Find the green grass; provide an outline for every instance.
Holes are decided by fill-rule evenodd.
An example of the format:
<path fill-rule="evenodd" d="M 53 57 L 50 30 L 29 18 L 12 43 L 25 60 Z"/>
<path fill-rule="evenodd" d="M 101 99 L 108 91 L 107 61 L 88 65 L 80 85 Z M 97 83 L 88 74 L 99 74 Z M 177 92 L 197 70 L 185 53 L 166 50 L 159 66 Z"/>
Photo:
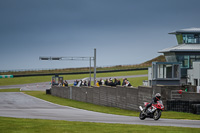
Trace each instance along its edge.
<path fill-rule="evenodd" d="M 0 92 L 20 92 L 20 88 L 14 88 L 12 89 L 0 89 Z"/>
<path fill-rule="evenodd" d="M 62 105 L 67 106 L 73 107 L 81 109 L 89 110 L 97 112 L 100 112 L 112 114 L 124 115 L 131 116 L 138 116 L 139 114 L 139 112 L 127 110 L 120 109 L 118 108 L 102 106 L 89 103 L 82 102 L 73 100 L 67 99 L 62 98 L 50 95 L 46 95 L 45 92 L 39 91 L 33 91 L 35 92 L 31 91 L 25 91 L 27 92 L 23 92 L 25 93 L 32 96 L 48 101 L 54 103 Z"/>
<path fill-rule="evenodd" d="M 7 85 L 11 85 L 24 84 L 33 83 L 46 82 L 50 82 L 52 76 L 32 76 L 30 77 L 24 77 L 8 78 L 4 78 L 0 79 L 0 86 Z M 120 76 L 137 75 L 147 74 L 149 72 L 146 70 L 142 70 L 138 71 L 131 71 L 121 72 L 105 73 L 97 73 L 96 77 L 107 77 Z M 87 77 L 89 77 L 89 74 L 81 74 L 77 75 L 61 75 L 59 76 L 63 76 L 64 80 L 77 79 L 81 79 Z"/>
<path fill-rule="evenodd" d="M 69 106 L 82 109 L 89 110 L 97 112 L 101 112 L 111 114 L 121 115 L 130 116 L 134 116 L 138 117 L 139 116 L 139 112 L 135 111 L 121 109 L 112 107 L 108 107 L 104 106 L 96 105 L 88 103 L 81 102 L 68 99 L 64 99 L 64 98 L 57 97 L 50 95 L 46 95 L 45 92 L 41 92 L 37 91 L 38 92 L 25 92 L 25 93 L 41 99 L 52 102 L 52 103 L 61 104 L 59 105 Z M 162 118 L 173 119 L 187 119 L 196 120 L 200 120 L 200 115 L 193 114 L 189 113 L 178 112 L 168 111 L 163 111 L 162 114 Z"/>
<path fill-rule="evenodd" d="M 148 80 L 148 77 L 138 77 L 136 78 L 128 78 L 129 81 L 133 87 L 137 87 L 143 84 L 143 80 Z M 122 79 L 121 82 L 122 84 Z"/>
<path fill-rule="evenodd" d="M 119 124 L 111 124 L 101 123 L 81 122 L 74 122 L 58 120 L 50 120 L 32 119 L 14 118 L 0 117 L 0 132 L 3 133 L 54 133 L 109 133 L 113 132 L 118 133 L 142 133 L 146 132 L 151 133 L 161 133 L 159 132 L 168 133 L 186 133 L 190 132 L 195 133 L 199 133 L 200 129 L 198 128 L 192 128 L 174 127 L 154 126 L 139 125 Z"/>
<path fill-rule="evenodd" d="M 131 84 L 133 87 L 137 87 L 143 85 L 143 80 L 148 80 L 148 77 L 137 77 L 133 78 L 128 78 L 128 80 Z M 121 85 L 123 81 L 123 79 L 118 79 L 121 81 Z M 93 85 L 94 82 L 92 80 L 91 84 Z"/>

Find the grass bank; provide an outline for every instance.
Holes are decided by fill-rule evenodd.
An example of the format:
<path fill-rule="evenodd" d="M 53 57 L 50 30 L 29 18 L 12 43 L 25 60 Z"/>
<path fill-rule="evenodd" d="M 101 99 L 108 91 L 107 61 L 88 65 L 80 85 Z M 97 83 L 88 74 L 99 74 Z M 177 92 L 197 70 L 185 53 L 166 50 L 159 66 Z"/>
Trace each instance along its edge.
<path fill-rule="evenodd" d="M 0 89 L 0 92 L 20 92 L 20 88 L 13 88 L 11 89 Z"/>
<path fill-rule="evenodd" d="M 30 77 L 22 77 L 12 78 L 8 78 L 0 79 L 0 86 L 6 85 L 10 85 L 25 84 L 33 83 L 46 82 L 50 82 L 52 76 L 32 76 Z M 149 72 L 146 70 L 140 70 L 138 71 L 132 71 L 120 72 L 104 73 L 97 73 L 96 77 L 109 77 L 120 76 L 137 75 L 141 75 L 146 74 Z M 86 78 L 84 77 L 89 77 L 89 74 L 81 74 L 77 75 L 61 75 L 59 76 L 63 76 L 64 80 L 79 79 Z"/>
<path fill-rule="evenodd" d="M 198 128 L 190 128 L 174 127 L 154 126 L 137 125 L 119 124 L 112 124 L 100 123 L 80 122 L 75 122 L 56 120 L 50 120 L 32 119 L 14 118 L 0 117 L 0 132 L 3 133 L 54 133 L 109 133 L 113 132 L 118 133 L 128 133 L 132 132 L 137 133 L 142 133 L 146 132 L 151 133 L 161 133 L 159 132 L 167 133 L 171 132 L 176 133 L 186 133 L 190 132 L 195 133 L 199 133 L 200 129 Z"/>

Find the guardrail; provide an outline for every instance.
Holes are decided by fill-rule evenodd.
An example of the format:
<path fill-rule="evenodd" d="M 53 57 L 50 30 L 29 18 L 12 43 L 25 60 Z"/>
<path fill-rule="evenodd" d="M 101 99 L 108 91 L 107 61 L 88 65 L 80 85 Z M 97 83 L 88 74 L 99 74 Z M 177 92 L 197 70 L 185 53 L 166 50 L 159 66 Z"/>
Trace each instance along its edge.
<path fill-rule="evenodd" d="M 0 75 L 0 78 L 13 78 L 13 75 Z"/>

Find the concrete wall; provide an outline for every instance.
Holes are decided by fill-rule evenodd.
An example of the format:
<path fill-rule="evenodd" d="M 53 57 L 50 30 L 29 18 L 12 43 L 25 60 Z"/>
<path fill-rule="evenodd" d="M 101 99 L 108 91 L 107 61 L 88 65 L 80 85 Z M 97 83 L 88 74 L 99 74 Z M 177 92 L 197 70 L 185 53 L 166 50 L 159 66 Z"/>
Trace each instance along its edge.
<path fill-rule="evenodd" d="M 73 87 L 75 86 L 69 87 L 63 87 L 53 86 L 51 89 L 51 94 L 55 96 L 84 102 L 91 103 L 98 105 L 100 105 L 112 107 L 117 107 L 122 109 L 135 110 L 139 110 L 138 106 L 142 105 L 143 106 L 145 102 L 149 102 L 153 99 L 152 98 L 156 93 L 160 93 L 162 96 L 162 100 L 165 107 L 167 110 L 167 100 L 171 100 L 171 91 L 174 90 L 179 90 L 184 88 L 181 86 L 166 86 L 160 85 L 158 86 L 149 87 L 145 86 L 139 86 L 138 88 L 132 87 L 126 87 L 120 86 L 112 87 L 108 86 L 92 87 Z M 200 94 L 183 92 L 182 97 L 183 98 L 179 100 L 189 100 L 200 99 Z M 192 89 L 188 89 L 191 91 L 195 90 L 190 87 Z"/>
<path fill-rule="evenodd" d="M 138 106 L 141 105 L 143 105 L 144 102 L 148 102 L 151 101 L 152 97 L 153 90 L 152 87 L 143 87 L 141 86 L 137 88 L 131 87 L 126 87 L 118 86 L 114 87 L 106 86 L 102 86 L 98 87 L 71 87 L 72 92 L 71 95 L 72 100 L 74 100 L 91 103 L 99 105 L 114 107 L 131 110 L 139 110 Z M 54 96 L 63 97 L 61 98 L 66 98 L 70 99 L 70 87 L 59 87 L 53 86 L 51 89 L 51 94 Z"/>
<path fill-rule="evenodd" d="M 54 97 L 55 96 L 63 98 L 70 99 L 70 87 L 63 87 L 53 86 L 51 89 L 51 93 Z"/>
<path fill-rule="evenodd" d="M 190 101 L 188 100 L 192 101 L 190 100 L 195 101 L 200 101 L 200 93 L 191 92 L 187 93 L 188 92 L 182 92 L 182 96 L 181 100 L 186 100 Z"/>

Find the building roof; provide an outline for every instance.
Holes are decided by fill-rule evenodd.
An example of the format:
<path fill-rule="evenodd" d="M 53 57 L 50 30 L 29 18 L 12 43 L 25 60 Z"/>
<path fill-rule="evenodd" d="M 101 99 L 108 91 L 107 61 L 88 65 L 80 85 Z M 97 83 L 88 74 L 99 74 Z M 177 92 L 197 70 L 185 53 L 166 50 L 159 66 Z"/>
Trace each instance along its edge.
<path fill-rule="evenodd" d="M 172 32 L 168 33 L 170 34 L 174 34 L 185 33 L 200 33 L 200 28 L 188 28 L 186 29 L 182 29 Z"/>
<path fill-rule="evenodd" d="M 174 52 L 200 52 L 200 44 L 184 44 L 180 45 L 177 45 L 173 47 L 163 49 L 163 50 L 158 51 L 159 53 Z"/>

